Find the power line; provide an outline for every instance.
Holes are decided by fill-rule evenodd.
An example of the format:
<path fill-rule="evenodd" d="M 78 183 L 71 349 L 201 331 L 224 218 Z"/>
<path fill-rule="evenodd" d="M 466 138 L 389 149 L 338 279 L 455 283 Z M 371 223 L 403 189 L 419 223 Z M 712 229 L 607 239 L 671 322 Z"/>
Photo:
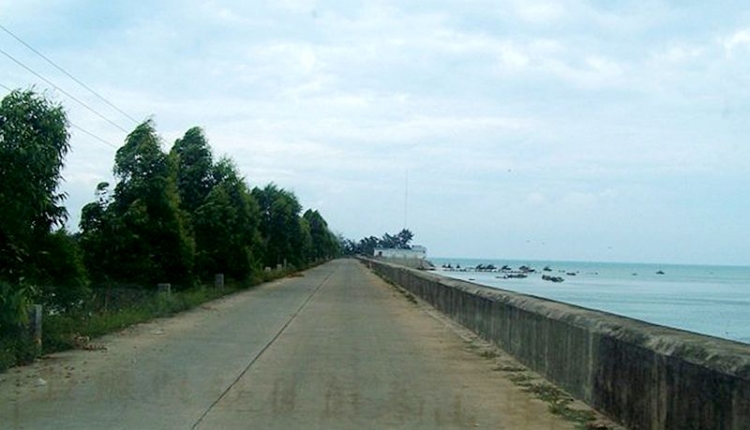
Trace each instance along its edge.
<path fill-rule="evenodd" d="M 73 123 L 69 123 L 71 127 L 73 127 L 95 139 L 100 142 L 114 149 L 118 149 L 118 147 L 112 144 L 104 139 L 93 133 Z"/>
<path fill-rule="evenodd" d="M 115 105 L 91 88 L 72 75 L 60 66 L 24 41 L 0 23 L 0 29 L 1 29 L 14 38 L 20 43 L 33 52 L 42 58 L 58 70 L 83 87 L 93 94 L 108 105 L 135 123 L 138 123 L 138 121 Z"/>
<path fill-rule="evenodd" d="M 77 98 L 58 86 L 35 71 L 0 48 L 0 53 L 4 55 L 11 60 L 50 85 L 78 103 L 85 108 L 99 117 L 125 133 L 129 132 L 119 125 L 98 112 Z"/>
<path fill-rule="evenodd" d="M 103 138 L 83 128 L 72 122 L 67 122 L 70 126 L 88 135 L 101 143 L 114 149 L 118 149 L 118 147 Z M 13 91 L 14 90 L 4 84 L 0 83 L 0 87 L 1 87 L 9 91 Z"/>

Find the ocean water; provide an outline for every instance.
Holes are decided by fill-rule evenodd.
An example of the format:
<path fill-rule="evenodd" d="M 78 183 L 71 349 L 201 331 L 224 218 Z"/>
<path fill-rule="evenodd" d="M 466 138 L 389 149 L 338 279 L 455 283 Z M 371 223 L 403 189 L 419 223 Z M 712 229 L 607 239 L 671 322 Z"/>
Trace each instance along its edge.
<path fill-rule="evenodd" d="M 750 267 L 729 266 L 673 265 L 647 264 L 539 261 L 491 260 L 450 258 L 429 258 L 438 268 L 437 274 L 473 282 L 483 285 L 550 299 L 592 309 L 600 310 L 661 325 L 750 344 Z M 479 264 L 492 264 L 499 268 L 506 264 L 516 271 L 522 264 L 537 270 L 524 279 L 502 279 L 503 273 L 467 271 L 448 271 L 441 268 L 443 264 L 459 265 L 463 268 L 472 268 Z M 565 281 L 558 283 L 542 280 L 543 274 L 562 277 Z M 542 271 L 547 265 L 552 271 Z"/>

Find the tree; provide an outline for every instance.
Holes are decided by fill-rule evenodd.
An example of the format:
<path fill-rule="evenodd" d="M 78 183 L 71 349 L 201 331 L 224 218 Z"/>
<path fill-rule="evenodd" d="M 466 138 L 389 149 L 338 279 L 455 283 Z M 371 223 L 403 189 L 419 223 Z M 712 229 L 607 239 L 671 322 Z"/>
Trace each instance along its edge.
<path fill-rule="evenodd" d="M 223 158 L 211 169 L 214 185 L 202 204 L 197 209 L 193 218 L 193 228 L 195 232 L 196 248 L 196 266 L 200 274 L 208 276 L 214 273 L 224 273 L 237 280 L 244 280 L 257 268 L 261 242 L 258 230 L 259 222 L 259 208 L 233 162 L 227 158 Z"/>
<path fill-rule="evenodd" d="M 64 227 L 46 236 L 42 246 L 43 251 L 36 254 L 35 264 L 44 269 L 39 271 L 39 276 L 36 281 L 41 284 L 42 301 L 48 309 L 54 309 L 58 311 L 67 311 L 81 306 L 90 293 L 89 282 L 81 251 L 75 237 L 68 232 Z"/>
<path fill-rule="evenodd" d="M 54 225 L 62 225 L 67 214 L 61 203 L 66 196 L 57 190 L 64 158 L 69 149 L 66 115 L 62 107 L 31 91 L 14 90 L 0 102 L 0 220 L 0 278 L 14 283 L 23 278 L 35 278 L 39 268 L 28 264 L 34 253 L 40 252 L 37 246 L 48 235 Z"/>
<path fill-rule="evenodd" d="M 366 237 L 355 244 L 350 240 L 348 246 L 345 242 L 344 247 L 349 248 L 346 252 L 357 253 L 364 255 L 373 255 L 375 248 L 412 249 L 410 244 L 414 234 L 408 229 L 402 229 L 399 233 L 392 235 L 386 232 L 381 239 L 374 236 Z"/>
<path fill-rule="evenodd" d="M 0 321 L 0 334 L 24 319 L 31 299 L 42 300 L 59 308 L 66 308 L 76 304 L 88 293 L 88 283 L 76 243 L 63 228 L 52 234 L 53 227 L 62 226 L 68 214 L 62 205 L 65 195 L 58 190 L 64 158 L 70 148 L 67 118 L 63 108 L 31 90 L 24 91 L 14 90 L 0 102 L 0 221 Z"/>
<path fill-rule="evenodd" d="M 357 253 L 364 255 L 373 256 L 375 248 L 380 247 L 380 239 L 371 235 L 370 237 L 366 237 L 360 240 L 357 246 Z"/>
<path fill-rule="evenodd" d="M 138 126 L 127 136 L 125 144 L 116 152 L 114 172 L 119 181 L 116 185 L 112 201 L 104 210 L 105 216 L 101 219 L 110 224 L 110 230 L 113 236 L 104 239 L 111 242 L 109 246 L 118 263 L 106 269 L 116 280 L 152 284 L 159 282 L 170 282 L 184 286 L 191 285 L 194 251 L 194 244 L 187 231 L 179 205 L 174 162 L 161 150 L 161 142 L 152 120 L 148 120 Z M 81 218 L 89 222 L 97 222 L 97 209 L 88 206 L 89 215 Z"/>
<path fill-rule="evenodd" d="M 402 249 L 411 249 L 410 243 L 413 238 L 413 234 L 410 230 L 406 229 L 402 229 L 396 236 L 396 247 Z"/>
<path fill-rule="evenodd" d="M 351 239 L 347 238 L 340 234 L 338 234 L 337 239 L 339 246 L 340 253 L 344 255 L 351 256 L 358 254 L 358 243 Z"/>
<path fill-rule="evenodd" d="M 329 229 L 326 221 L 317 210 L 308 209 L 302 216 L 309 226 L 311 241 L 311 255 L 309 259 L 312 261 L 319 261 L 331 258 L 335 256 L 339 253 L 339 244 L 337 238 Z"/>
<path fill-rule="evenodd" d="M 302 254 L 303 237 L 299 217 L 301 206 L 293 193 L 279 188 L 273 184 L 268 184 L 264 189 L 254 188 L 252 194 L 260 206 L 260 230 L 265 250 L 263 258 L 264 264 L 272 267 L 286 262 L 296 266 L 301 265 L 304 261 Z"/>
<path fill-rule="evenodd" d="M 202 205 L 215 184 L 214 171 L 211 149 L 201 127 L 193 127 L 187 131 L 182 139 L 177 139 L 169 155 L 175 158 L 177 166 L 177 188 L 180 195 L 181 208 L 189 214 L 193 214 L 196 209 Z"/>
<path fill-rule="evenodd" d="M 116 246 L 120 243 L 115 238 L 118 230 L 113 212 L 109 208 L 113 200 L 109 189 L 110 183 L 102 182 L 97 185 L 95 195 L 97 200 L 87 204 L 82 208 L 79 226 L 79 241 L 82 251 L 84 264 L 92 280 L 96 283 L 107 283 L 110 273 L 116 272 L 118 263 L 117 258 L 118 250 Z"/>

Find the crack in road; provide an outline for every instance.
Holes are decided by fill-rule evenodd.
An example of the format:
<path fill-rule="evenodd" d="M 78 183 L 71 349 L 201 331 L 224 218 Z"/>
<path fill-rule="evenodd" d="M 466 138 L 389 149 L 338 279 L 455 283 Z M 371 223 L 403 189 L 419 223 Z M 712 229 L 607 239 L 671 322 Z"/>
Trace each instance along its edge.
<path fill-rule="evenodd" d="M 308 297 L 290 317 L 277 333 L 273 336 L 253 358 L 234 380 L 210 406 L 206 410 L 191 427 L 192 430 L 197 429 L 212 410 L 229 392 L 243 377 L 248 371 L 257 361 L 283 333 L 300 313 L 302 312 L 307 305 L 327 282 L 334 272 L 328 274 L 323 280 L 312 292 Z"/>

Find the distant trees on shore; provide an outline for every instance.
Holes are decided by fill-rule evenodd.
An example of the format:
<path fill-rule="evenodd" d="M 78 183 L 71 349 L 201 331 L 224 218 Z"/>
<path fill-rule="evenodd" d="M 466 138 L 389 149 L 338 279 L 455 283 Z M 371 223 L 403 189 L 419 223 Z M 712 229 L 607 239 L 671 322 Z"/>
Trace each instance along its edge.
<path fill-rule="evenodd" d="M 169 282 L 179 288 L 187 288 L 220 273 L 239 282 L 250 281 L 267 266 L 288 265 L 296 268 L 337 256 L 341 252 L 340 243 L 318 211 L 310 209 L 302 213 L 302 207 L 293 193 L 271 184 L 251 189 L 233 161 L 226 156 L 215 161 L 207 138 L 199 127 L 190 128 L 166 153 L 152 119 L 139 124 L 127 137 L 114 158 L 115 185 L 100 182 L 95 190 L 95 200 L 82 208 L 79 234 L 70 234 L 64 227 L 67 216 L 59 186 L 65 156 L 70 148 L 67 117 L 62 106 L 31 90 L 14 90 L 0 101 L 0 276 L 0 337 L 23 320 L 30 301 L 42 301 L 60 309 L 78 306 L 91 291 L 103 285 L 126 284 L 155 289 L 157 282 Z"/>
<path fill-rule="evenodd" d="M 343 250 L 346 255 L 373 255 L 375 248 L 382 248 L 405 249 L 411 249 L 411 242 L 414 236 L 410 230 L 403 229 L 394 235 L 386 233 L 380 238 L 373 236 L 365 237 L 356 242 L 352 240 L 344 240 L 343 245 Z"/>

